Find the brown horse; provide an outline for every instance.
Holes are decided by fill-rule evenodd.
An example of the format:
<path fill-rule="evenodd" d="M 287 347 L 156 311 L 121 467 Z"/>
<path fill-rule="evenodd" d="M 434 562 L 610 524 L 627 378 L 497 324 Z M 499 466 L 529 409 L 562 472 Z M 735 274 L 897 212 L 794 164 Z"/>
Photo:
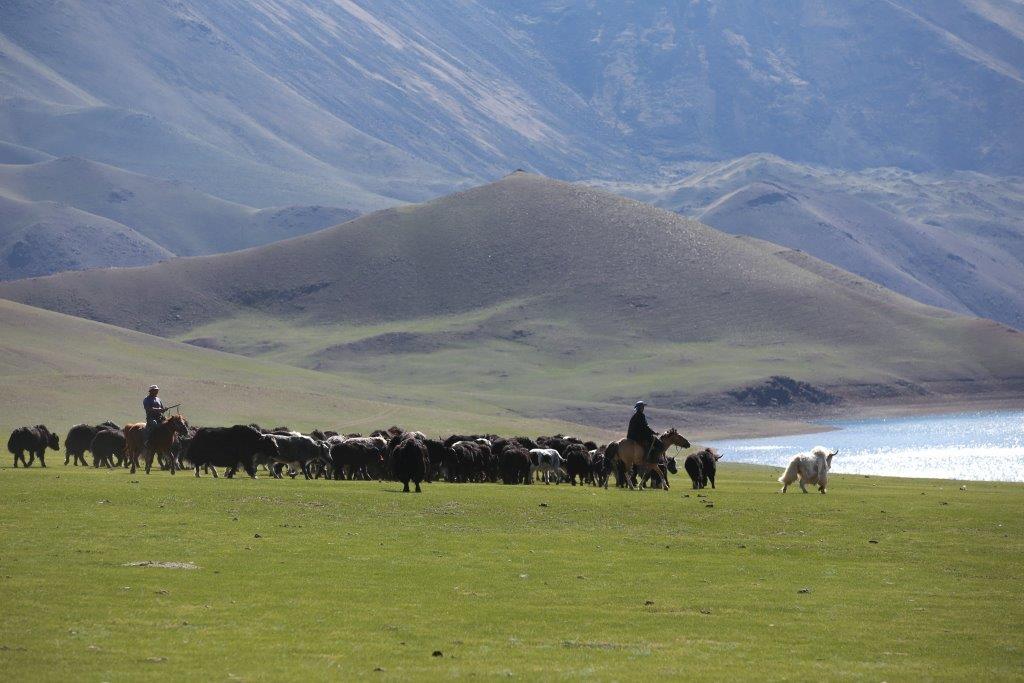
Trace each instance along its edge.
<path fill-rule="evenodd" d="M 155 455 L 159 455 L 161 459 L 170 462 L 170 470 L 173 475 L 176 470 L 176 461 L 171 452 L 171 448 L 177 435 L 186 435 L 188 431 L 187 421 L 183 415 L 173 415 L 164 422 L 155 427 L 150 436 L 148 448 L 144 447 L 144 436 L 146 423 L 136 423 L 125 425 L 123 429 L 125 437 L 125 456 L 129 461 L 131 468 L 130 472 L 134 474 L 138 466 L 140 454 L 145 460 L 145 471 L 148 475 Z"/>
<path fill-rule="evenodd" d="M 645 475 L 656 475 L 658 480 L 663 483 L 663 488 L 668 489 L 668 481 L 662 470 L 668 447 L 674 445 L 683 448 L 690 448 L 690 442 L 686 439 L 674 428 L 670 428 L 665 433 L 658 435 L 653 445 L 653 452 L 656 462 L 649 462 L 643 448 L 637 442 L 627 438 L 611 443 L 606 452 L 606 456 L 612 453 L 613 461 L 617 459 L 623 466 L 626 482 L 631 489 L 637 489 L 635 478 L 631 475 L 635 466 Z"/>

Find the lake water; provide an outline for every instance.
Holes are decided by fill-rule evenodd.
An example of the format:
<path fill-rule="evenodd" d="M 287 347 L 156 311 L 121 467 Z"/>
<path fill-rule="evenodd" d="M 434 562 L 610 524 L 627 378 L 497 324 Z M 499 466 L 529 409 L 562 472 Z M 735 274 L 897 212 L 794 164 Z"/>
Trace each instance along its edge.
<path fill-rule="evenodd" d="M 885 418 L 827 422 L 831 426 L 838 427 L 837 431 L 806 435 L 712 442 L 729 461 L 780 466 L 785 466 L 795 454 L 820 445 L 840 452 L 833 460 L 832 472 L 908 477 L 1024 482 L 1024 411 L 962 413 L 902 418 Z"/>

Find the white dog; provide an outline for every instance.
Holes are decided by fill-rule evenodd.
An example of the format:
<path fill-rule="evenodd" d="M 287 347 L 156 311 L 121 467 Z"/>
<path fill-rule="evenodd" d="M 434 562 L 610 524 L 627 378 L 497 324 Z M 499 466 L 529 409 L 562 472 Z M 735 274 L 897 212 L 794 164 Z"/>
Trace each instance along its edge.
<path fill-rule="evenodd" d="M 790 485 L 799 479 L 799 484 L 802 491 L 807 494 L 806 484 L 817 485 L 821 493 L 825 495 L 828 481 L 828 472 L 831 466 L 832 459 L 839 451 L 830 453 L 823 447 L 817 446 L 809 454 L 803 453 L 794 456 L 785 472 L 778 480 L 783 486 L 780 492 L 785 493 Z"/>

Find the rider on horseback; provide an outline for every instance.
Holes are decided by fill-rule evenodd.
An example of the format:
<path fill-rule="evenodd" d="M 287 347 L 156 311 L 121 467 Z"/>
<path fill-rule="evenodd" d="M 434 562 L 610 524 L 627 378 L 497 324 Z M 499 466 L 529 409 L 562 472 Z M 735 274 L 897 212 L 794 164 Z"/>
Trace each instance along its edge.
<path fill-rule="evenodd" d="M 160 388 L 156 385 L 150 386 L 148 395 L 143 401 L 143 405 L 146 415 L 146 425 L 144 435 L 144 446 L 148 448 L 149 444 L 149 438 L 154 428 L 165 421 L 164 413 L 165 409 L 158 395 Z"/>
<path fill-rule="evenodd" d="M 632 440 L 639 444 L 646 454 L 646 458 L 648 462 L 654 462 L 653 450 L 654 442 L 657 435 L 649 425 L 646 418 L 644 411 L 646 405 L 644 401 L 638 401 L 634 407 L 635 411 L 629 422 L 627 434 L 627 438 Z"/>

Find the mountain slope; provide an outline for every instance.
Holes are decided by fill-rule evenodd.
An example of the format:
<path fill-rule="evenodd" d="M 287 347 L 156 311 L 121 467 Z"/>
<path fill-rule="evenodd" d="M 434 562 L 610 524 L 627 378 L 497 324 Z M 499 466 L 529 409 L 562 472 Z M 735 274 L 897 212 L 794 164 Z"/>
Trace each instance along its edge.
<path fill-rule="evenodd" d="M 594 403 L 657 390 L 677 405 L 783 374 L 814 382 L 842 394 L 949 392 L 959 394 L 1006 389 L 1024 379 L 1024 337 L 990 321 L 962 317 L 917 303 L 803 254 L 755 240 L 740 240 L 669 212 L 588 188 L 519 173 L 492 184 L 421 205 L 385 210 L 315 234 L 241 252 L 178 260 L 144 268 L 74 273 L 0 284 L 0 296 L 46 308 L 309 367 L 356 374 L 396 387 L 411 385 L 494 394 L 521 404 L 569 397 Z"/>
<path fill-rule="evenodd" d="M 77 157 L 72 157 L 19 165 L 0 165 L 0 191 L 10 197 L 36 202 L 43 201 L 58 202 L 129 226 L 175 255 L 191 255 L 222 252 L 268 243 L 343 222 L 355 217 L 356 213 L 346 209 L 318 206 L 283 207 L 261 210 L 223 200 L 200 192 L 186 184 L 139 175 Z M 103 265 L 128 265 L 124 263 L 111 262 Z"/>
<path fill-rule="evenodd" d="M 112 266 L 139 266 L 174 257 L 169 251 L 128 227 L 116 222 L 63 205 L 50 202 L 27 202 L 0 195 L 0 280 L 45 275 L 55 272 Z"/>
<path fill-rule="evenodd" d="M 488 6 L 514 24 L 569 85 L 623 135 L 632 150 L 665 161 L 730 158 L 756 152 L 770 152 L 793 160 L 849 168 L 893 165 L 914 170 L 967 169 L 1019 174 L 1024 163 L 1024 131 L 1018 118 L 1024 104 L 1024 5 L 1011 1 L 858 0 L 844 3 L 803 0 L 752 3 L 741 0 L 696 0 L 684 3 L 604 0 L 484 0 Z"/>
<path fill-rule="evenodd" d="M 4 435 L 17 426 L 43 422 L 61 431 L 78 422 L 111 419 L 123 423 L 139 420 L 145 387 L 157 381 L 170 401 L 183 403 L 181 411 L 196 425 L 218 425 L 258 421 L 268 426 L 284 424 L 304 431 L 316 427 L 365 432 L 395 423 L 411 424 L 435 433 L 487 429 L 540 433 L 580 429 L 579 425 L 550 421 L 532 421 L 487 410 L 487 406 L 450 403 L 447 409 L 430 407 L 419 401 L 385 401 L 373 385 L 349 379 L 197 348 L 167 340 L 0 300 L 0 393 L 4 398 L 0 429 Z"/>
<path fill-rule="evenodd" d="M 677 181 L 660 185 L 602 183 L 606 187 L 693 217 L 726 232 L 748 235 L 802 250 L 922 302 L 993 319 L 1024 329 L 1024 236 L 1019 217 L 1024 210 L 1024 180 L 964 172 L 948 178 L 884 168 L 847 172 L 790 162 L 770 155 L 752 155 L 718 164 L 708 164 Z"/>
<path fill-rule="evenodd" d="M 8 96 L 0 102 L 0 138 L 60 155 L 78 155 L 159 177 L 194 180 L 213 194 L 252 205 L 260 196 L 274 203 L 294 203 L 303 181 L 308 184 L 306 200 L 367 209 L 404 199 L 425 198 L 471 177 L 508 170 L 509 165 L 531 165 L 553 173 L 613 163 L 617 156 L 601 144 L 600 125 L 583 103 L 488 12 L 474 3 L 405 2 L 382 6 L 348 1 L 317 5 L 301 2 L 123 2 L 102 5 L 21 0 L 3 5 L 1 81 Z M 282 183 L 268 182 L 275 171 L 282 175 Z M 139 154 L 159 145 L 160 155 Z"/>
<path fill-rule="evenodd" d="M 638 176 L 653 165 L 770 152 L 795 160 L 852 168 L 892 165 L 918 170 L 979 170 L 1020 173 L 1024 141 L 1017 113 L 1024 108 L 1024 12 L 1019 2 L 898 0 L 827 3 L 820 0 L 786 0 L 765 5 L 726 0 L 630 3 L 607 0 L 469 0 L 313 3 L 296 0 L 79 3 L 15 0 L 0 7 L 0 139 L 62 156 L 77 155 L 150 175 L 197 182 L 208 192 L 241 203 L 331 203 L 364 210 L 400 200 L 418 200 L 519 166 L 566 178 Z"/>

